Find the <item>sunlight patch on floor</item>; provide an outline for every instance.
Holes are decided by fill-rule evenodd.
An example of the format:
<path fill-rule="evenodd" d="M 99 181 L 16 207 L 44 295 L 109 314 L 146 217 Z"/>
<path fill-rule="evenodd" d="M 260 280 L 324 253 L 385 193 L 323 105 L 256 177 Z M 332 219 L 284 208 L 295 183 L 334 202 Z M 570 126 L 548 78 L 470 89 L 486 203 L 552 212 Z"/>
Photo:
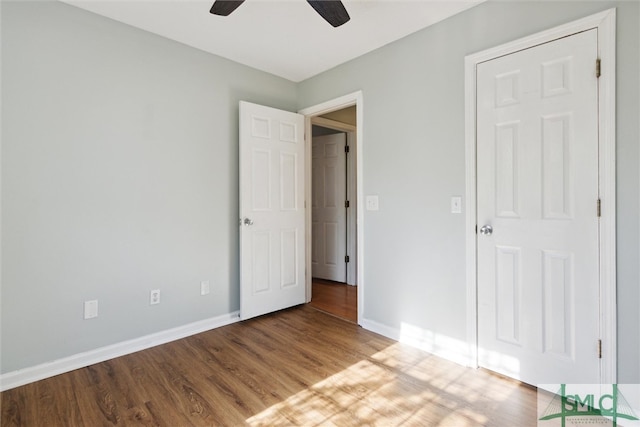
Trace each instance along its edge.
<path fill-rule="evenodd" d="M 507 399 L 518 383 L 498 380 L 482 373 L 443 360 L 416 349 L 397 343 L 373 355 L 367 360 L 363 360 L 293 395 L 281 402 L 246 420 L 249 425 L 289 426 L 294 425 L 314 426 L 387 425 L 473 426 L 486 424 L 488 417 L 481 412 L 486 409 L 486 402 L 499 402 Z"/>

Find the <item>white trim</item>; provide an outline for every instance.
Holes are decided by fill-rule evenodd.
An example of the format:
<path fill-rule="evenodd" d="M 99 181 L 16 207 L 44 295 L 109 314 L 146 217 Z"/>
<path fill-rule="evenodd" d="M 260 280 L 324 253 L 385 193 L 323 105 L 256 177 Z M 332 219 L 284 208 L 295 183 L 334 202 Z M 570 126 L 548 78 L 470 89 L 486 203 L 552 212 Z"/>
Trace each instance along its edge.
<path fill-rule="evenodd" d="M 356 126 L 338 121 L 329 119 L 322 117 L 312 117 L 311 120 L 312 124 L 328 128 L 345 132 L 356 132 Z"/>
<path fill-rule="evenodd" d="M 347 142 L 350 149 L 347 159 L 347 200 L 350 200 L 351 205 L 347 217 L 348 243 L 348 254 L 354 261 L 347 264 L 347 284 L 352 285 L 357 285 L 357 254 L 358 250 L 357 237 L 357 212 L 361 209 L 358 205 L 357 188 L 357 178 L 356 180 L 357 168 L 356 161 L 358 157 L 357 146 L 356 142 L 357 136 L 357 132 L 354 128 L 354 132 L 347 132 Z"/>
<path fill-rule="evenodd" d="M 616 41 L 616 9 L 609 9 L 598 24 L 598 51 L 601 62 L 601 76 L 599 80 L 599 141 L 600 196 L 602 203 L 599 237 L 600 241 L 601 325 L 601 336 L 603 340 L 603 351 L 601 367 L 601 378 L 603 383 L 617 383 L 617 331 L 616 228 Z"/>
<path fill-rule="evenodd" d="M 616 13 L 615 9 L 610 9 L 597 14 L 465 57 L 465 148 L 467 212 L 466 223 L 467 340 L 473 366 L 478 367 L 477 357 L 476 228 L 476 82 L 475 77 L 477 64 L 531 47 L 594 28 L 598 30 L 598 42 L 599 56 L 602 61 L 602 74 L 599 80 L 599 123 L 600 197 L 603 203 L 599 234 L 600 244 L 600 288 L 601 304 L 600 319 L 603 344 L 600 378 L 602 383 L 613 383 L 617 382 L 616 273 L 616 247 L 615 220 L 616 216 L 615 185 L 615 43 Z"/>
<path fill-rule="evenodd" d="M 316 116 L 343 109 L 354 105 L 358 106 L 362 101 L 362 91 L 357 91 L 352 93 L 312 106 L 299 110 L 298 113 L 307 116 Z M 357 119 L 356 123 L 356 127 L 358 127 L 359 123 Z"/>
<path fill-rule="evenodd" d="M 189 324 L 103 347 L 31 367 L 10 372 L 0 375 L 0 392 L 13 388 L 91 365 L 153 347 L 203 332 L 231 324 L 239 321 L 239 311 L 195 322 Z"/>
<path fill-rule="evenodd" d="M 361 326 L 365 329 L 399 342 L 413 347 L 458 364 L 465 366 L 472 366 L 472 360 L 466 356 L 466 342 L 456 340 L 444 335 L 439 335 L 432 332 L 414 327 L 397 329 L 388 326 L 369 319 L 363 319 Z"/>
<path fill-rule="evenodd" d="M 311 118 L 320 115 L 355 105 L 356 109 L 356 175 L 356 185 L 357 189 L 356 202 L 357 207 L 364 206 L 363 194 L 363 117 L 363 91 L 358 91 L 303 109 L 297 112 L 305 116 L 306 153 L 305 165 L 306 169 L 305 192 L 306 206 L 310 207 L 311 203 L 310 197 L 311 193 L 311 140 L 312 130 Z M 363 209 L 357 209 L 357 254 L 356 267 L 358 278 L 358 325 L 363 320 L 365 286 L 364 273 L 364 216 Z M 307 273 L 306 277 L 307 303 L 311 297 L 311 249 L 310 245 L 311 239 L 311 208 L 306 209 L 306 267 Z"/>
<path fill-rule="evenodd" d="M 390 327 L 387 325 L 368 319 L 363 319 L 361 326 L 365 329 L 383 336 L 398 342 L 400 341 L 400 330 Z"/>

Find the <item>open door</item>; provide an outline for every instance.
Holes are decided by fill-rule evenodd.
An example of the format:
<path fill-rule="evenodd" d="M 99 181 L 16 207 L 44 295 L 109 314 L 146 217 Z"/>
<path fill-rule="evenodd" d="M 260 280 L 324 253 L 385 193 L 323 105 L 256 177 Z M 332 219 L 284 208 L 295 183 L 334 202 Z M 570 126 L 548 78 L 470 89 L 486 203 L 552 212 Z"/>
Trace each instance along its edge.
<path fill-rule="evenodd" d="M 240 108 L 239 189 L 240 213 L 240 316 L 243 320 L 300 304 L 305 303 L 305 211 L 304 184 L 305 170 L 304 116 L 298 114 L 241 101 Z"/>

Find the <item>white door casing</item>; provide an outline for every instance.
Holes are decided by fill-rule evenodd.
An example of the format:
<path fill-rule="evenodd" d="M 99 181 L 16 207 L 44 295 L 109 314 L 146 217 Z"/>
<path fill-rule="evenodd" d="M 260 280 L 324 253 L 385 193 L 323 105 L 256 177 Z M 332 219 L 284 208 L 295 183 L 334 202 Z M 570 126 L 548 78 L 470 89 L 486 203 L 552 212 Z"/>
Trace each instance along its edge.
<path fill-rule="evenodd" d="M 355 194 L 357 206 L 362 206 L 364 201 L 363 154 L 364 102 L 362 91 L 358 91 L 302 109 L 299 113 L 305 115 L 305 131 L 308 136 L 312 133 L 312 121 L 321 115 L 355 105 L 356 109 L 356 128 L 360 130 L 355 133 L 355 142 L 349 144 L 356 154 L 351 158 L 355 158 L 355 177 L 354 184 L 356 189 Z M 365 307 L 366 278 L 364 274 L 364 216 L 363 209 L 356 209 L 356 220 L 354 224 L 356 231 L 357 246 L 356 261 L 358 292 L 358 324 L 362 324 Z M 311 141 L 308 140 L 306 159 L 307 172 L 305 182 L 305 194 L 311 195 Z M 307 268 L 311 269 L 311 228 L 310 225 L 307 229 L 307 241 L 306 262 Z M 307 302 L 311 297 L 311 275 L 307 275 L 306 281 L 307 295 Z M 307 224 L 311 225 L 311 210 L 307 210 Z M 343 129 L 349 132 L 356 129 Z"/>
<path fill-rule="evenodd" d="M 357 132 L 355 129 L 347 133 L 347 145 L 349 149 L 347 156 L 347 198 L 350 206 L 347 211 L 347 254 L 349 258 L 347 265 L 347 276 L 346 283 L 355 287 L 358 283 L 357 258 L 358 253 L 357 226 L 357 214 L 359 210 L 357 191 L 357 168 L 356 168 L 358 152 L 356 146 Z"/>
<path fill-rule="evenodd" d="M 479 365 L 531 384 L 548 383 L 600 383 L 597 343 L 599 338 L 598 269 L 598 219 L 597 215 L 598 185 L 597 79 L 595 70 L 597 55 L 597 31 L 595 29 L 478 64 L 477 70 L 477 204 L 478 226 L 491 225 L 494 233 L 478 236 L 478 349 Z"/>
<path fill-rule="evenodd" d="M 322 136 L 313 137 L 312 145 L 312 277 L 342 282 L 346 282 L 346 264 L 345 259 L 347 248 L 346 188 L 346 133 L 341 133 Z"/>
<path fill-rule="evenodd" d="M 240 315 L 243 320 L 285 308 L 305 302 L 305 160 L 304 119 L 303 115 L 240 101 L 240 148 L 239 152 L 240 218 Z"/>

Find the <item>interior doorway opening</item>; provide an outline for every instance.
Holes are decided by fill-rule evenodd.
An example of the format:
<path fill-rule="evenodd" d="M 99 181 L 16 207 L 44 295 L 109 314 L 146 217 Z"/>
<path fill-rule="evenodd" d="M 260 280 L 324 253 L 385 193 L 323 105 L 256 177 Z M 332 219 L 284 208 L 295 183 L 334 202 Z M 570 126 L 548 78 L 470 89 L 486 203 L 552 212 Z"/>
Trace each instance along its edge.
<path fill-rule="evenodd" d="M 306 231 L 305 235 L 306 247 L 305 260 L 306 302 L 312 302 L 312 211 L 311 207 L 312 187 L 312 140 L 311 136 L 313 123 L 324 127 L 331 125 L 335 126 L 344 131 L 353 132 L 353 139 L 351 149 L 355 182 L 355 189 L 352 199 L 356 207 L 353 211 L 355 218 L 353 228 L 356 237 L 353 242 L 356 247 L 352 260 L 356 274 L 357 287 L 351 285 L 352 290 L 357 290 L 357 323 L 361 325 L 363 318 L 366 286 L 364 274 L 364 218 L 363 211 L 356 206 L 364 206 L 363 151 L 364 108 L 363 95 L 361 91 L 357 91 L 299 110 L 299 114 L 305 115 L 306 152 L 305 157 L 305 193 L 306 219 Z M 355 120 L 352 124 L 339 120 L 336 116 L 343 110 L 350 110 L 355 116 Z"/>
<path fill-rule="evenodd" d="M 311 156 L 311 268 L 312 283 L 310 303 L 314 307 L 352 322 L 357 322 L 357 231 L 356 222 L 358 206 L 357 202 L 356 157 L 357 107 L 354 105 L 311 118 L 312 129 Z"/>

